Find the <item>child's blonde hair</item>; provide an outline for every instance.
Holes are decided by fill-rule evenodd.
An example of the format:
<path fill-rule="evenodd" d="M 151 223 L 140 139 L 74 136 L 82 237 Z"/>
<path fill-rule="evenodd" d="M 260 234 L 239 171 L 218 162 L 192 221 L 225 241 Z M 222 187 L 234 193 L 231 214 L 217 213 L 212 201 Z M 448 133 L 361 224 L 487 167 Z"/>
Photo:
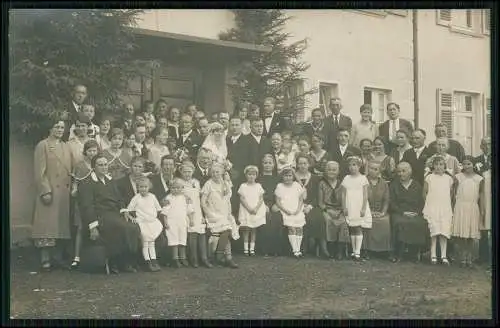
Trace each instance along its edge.
<path fill-rule="evenodd" d="M 254 172 L 258 175 L 259 174 L 259 170 L 257 166 L 251 165 L 249 165 L 245 167 L 244 172 L 243 172 L 245 176 L 250 172 Z"/>
<path fill-rule="evenodd" d="M 137 179 L 136 179 L 135 183 L 137 187 L 138 187 L 143 184 L 146 184 L 148 186 L 148 190 L 152 188 L 152 184 L 149 178 L 145 176 L 142 176 Z"/>

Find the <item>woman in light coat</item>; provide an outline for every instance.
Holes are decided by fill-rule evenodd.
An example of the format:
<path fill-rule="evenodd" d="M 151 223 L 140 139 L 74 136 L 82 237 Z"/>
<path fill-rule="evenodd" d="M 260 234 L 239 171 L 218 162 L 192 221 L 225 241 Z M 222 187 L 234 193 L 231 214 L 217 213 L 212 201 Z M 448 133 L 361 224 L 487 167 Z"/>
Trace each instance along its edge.
<path fill-rule="evenodd" d="M 51 127 L 49 136 L 45 139 L 39 142 L 35 149 L 34 160 L 34 174 L 37 194 L 34 211 L 32 236 L 35 246 L 40 249 L 42 270 L 47 271 L 51 270 L 51 260 L 61 253 L 61 249 L 57 243 L 62 240 L 67 240 L 71 238 L 70 229 L 70 195 L 72 164 L 72 156 L 68 145 L 61 140 L 65 130 L 65 123 L 61 120 L 57 120 Z"/>

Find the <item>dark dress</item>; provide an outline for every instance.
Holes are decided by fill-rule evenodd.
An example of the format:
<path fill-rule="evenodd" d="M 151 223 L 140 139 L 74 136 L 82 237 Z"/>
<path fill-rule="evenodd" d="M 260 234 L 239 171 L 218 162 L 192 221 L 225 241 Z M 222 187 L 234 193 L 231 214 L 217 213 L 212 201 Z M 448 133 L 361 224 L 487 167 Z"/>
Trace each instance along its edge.
<path fill-rule="evenodd" d="M 340 190 L 341 180 L 337 180 L 337 183 L 333 187 L 326 179 L 322 179 L 319 183 L 318 198 L 318 207 L 322 210 L 325 223 L 326 238 L 327 242 L 340 242 L 345 243 L 349 241 L 349 233 L 345 218 L 344 217 L 342 211 L 341 194 Z"/>
<path fill-rule="evenodd" d="M 119 194 L 115 183 L 110 179 L 106 178 L 105 184 L 97 179 L 93 173 L 79 185 L 78 200 L 84 231 L 88 232 L 83 236 L 89 236 L 89 224 L 97 220 L 100 239 L 105 248 L 107 257 L 116 264 L 123 264 L 132 262 L 135 258 L 135 254 L 139 246 L 140 234 L 139 226 L 124 219 L 120 213 L 120 209 L 126 208 L 127 204 L 125 204 Z"/>
<path fill-rule="evenodd" d="M 372 217 L 372 228 L 367 230 L 367 235 L 364 242 L 366 250 L 377 252 L 387 252 L 391 251 L 391 233 L 389 216 L 387 213 L 385 216 L 378 218 Z M 389 185 L 380 177 L 376 185 L 368 184 L 368 200 L 371 212 L 382 212 L 384 208 L 389 202 Z"/>
<path fill-rule="evenodd" d="M 264 190 L 264 204 L 270 209 L 266 216 L 266 224 L 258 228 L 260 233 L 257 234 L 257 240 L 256 244 L 263 254 L 283 254 L 284 246 L 284 234 L 283 221 L 280 212 L 272 212 L 271 209 L 275 202 L 275 197 L 274 192 L 279 181 L 279 177 L 275 175 L 261 175 L 258 180 Z"/>
<path fill-rule="evenodd" d="M 306 198 L 303 203 L 306 205 L 310 205 L 313 207 L 310 212 L 306 214 L 306 223 L 305 230 L 304 234 L 309 238 L 326 238 L 326 231 L 325 222 L 322 215 L 321 211 L 318 206 L 318 192 L 320 177 L 311 174 L 311 178 L 307 182 L 304 178 L 299 181 L 306 190 L 307 194 Z"/>
<path fill-rule="evenodd" d="M 314 152 L 311 152 L 309 157 L 312 159 L 312 163 L 311 172 L 315 175 L 320 177 L 324 177 L 323 176 L 325 170 L 326 164 L 328 161 L 332 161 L 333 159 L 332 155 L 325 151 L 325 152 L 320 158 L 316 158 L 313 153 Z"/>
<path fill-rule="evenodd" d="M 392 228 L 394 229 L 395 241 L 401 242 L 412 245 L 425 246 L 428 240 L 430 234 L 428 229 L 427 224 L 422 215 L 422 211 L 424 206 L 424 202 L 421 185 L 413 179 L 407 190 L 399 180 L 395 180 L 389 185 L 390 201 L 390 211 L 392 223 Z M 403 212 L 414 212 L 419 214 L 414 217 L 405 216 Z"/>

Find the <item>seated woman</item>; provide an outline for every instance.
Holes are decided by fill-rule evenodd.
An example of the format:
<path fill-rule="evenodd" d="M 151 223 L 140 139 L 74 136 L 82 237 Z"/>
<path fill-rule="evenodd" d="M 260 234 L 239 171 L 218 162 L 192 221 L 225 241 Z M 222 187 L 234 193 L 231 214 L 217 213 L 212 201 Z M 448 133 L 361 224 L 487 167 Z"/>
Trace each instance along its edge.
<path fill-rule="evenodd" d="M 109 267 L 112 273 L 118 273 L 122 270 L 128 272 L 136 272 L 135 268 L 131 265 L 136 258 L 135 254 L 139 248 L 140 232 L 138 225 L 128 221 L 120 214 L 127 207 L 117 190 L 116 186 L 108 174 L 108 161 L 103 154 L 98 154 L 92 159 L 91 164 L 93 171 L 90 176 L 85 179 L 79 184 L 78 203 L 84 229 L 89 231 L 90 241 L 100 240 L 105 248 L 106 256 L 109 261 Z"/>
<path fill-rule="evenodd" d="M 427 243 L 429 234 L 427 224 L 422 215 L 422 211 L 424 206 L 424 202 L 422 190 L 422 186 L 417 182 L 411 178 L 412 172 L 410 164 L 406 162 L 400 162 L 397 168 L 397 174 L 399 178 L 393 181 L 390 185 L 389 193 L 390 195 L 390 210 L 393 234 L 392 238 L 393 244 L 393 252 L 395 256 L 392 260 L 396 262 L 400 260 L 401 252 L 404 249 L 402 244 L 407 245 L 411 254 L 418 262 L 420 259 L 420 252 Z"/>

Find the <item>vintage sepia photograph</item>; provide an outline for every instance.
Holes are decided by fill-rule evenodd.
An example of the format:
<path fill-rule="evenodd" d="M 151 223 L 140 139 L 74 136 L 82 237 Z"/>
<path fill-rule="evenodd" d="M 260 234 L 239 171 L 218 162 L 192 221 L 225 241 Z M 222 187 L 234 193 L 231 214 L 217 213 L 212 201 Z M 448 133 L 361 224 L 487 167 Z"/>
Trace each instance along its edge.
<path fill-rule="evenodd" d="M 491 62 L 491 9 L 31 9 L 10 9 L 8 14 L 10 234 L 10 319 L 16 319 L 401 319 L 492 319 Z"/>

